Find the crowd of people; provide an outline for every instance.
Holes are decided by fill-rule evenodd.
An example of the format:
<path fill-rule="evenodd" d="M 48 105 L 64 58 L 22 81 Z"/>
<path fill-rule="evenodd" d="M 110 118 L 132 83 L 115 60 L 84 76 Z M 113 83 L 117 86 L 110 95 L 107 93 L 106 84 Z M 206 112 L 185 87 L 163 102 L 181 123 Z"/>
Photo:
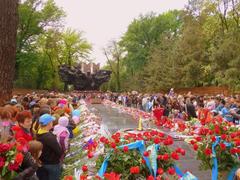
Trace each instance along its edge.
<path fill-rule="evenodd" d="M 240 123 L 240 96 L 230 96 L 228 97 L 223 95 L 209 96 L 198 96 L 191 94 L 191 92 L 185 95 L 176 94 L 172 88 L 168 94 L 164 94 L 160 93 L 156 94 L 143 94 L 135 92 L 131 93 L 120 93 L 122 94 L 114 93 L 109 93 L 104 95 L 104 97 L 119 104 L 129 107 L 139 108 L 140 109 L 147 112 L 153 112 L 156 117 L 159 118 L 163 116 L 185 120 L 189 120 L 192 118 L 197 118 L 201 120 L 207 119 L 207 116 L 212 115 L 220 115 L 228 121 L 238 124 Z"/>
<path fill-rule="evenodd" d="M 85 99 L 85 101 L 89 101 L 94 98 L 108 99 L 124 106 L 137 108 L 149 112 L 153 112 L 156 118 L 160 118 L 164 116 L 186 120 L 193 118 L 206 119 L 209 113 L 217 115 L 220 114 L 228 121 L 239 123 L 240 117 L 240 97 L 236 96 L 226 97 L 222 95 L 214 96 L 195 96 L 190 93 L 186 95 L 178 95 L 172 90 L 167 94 L 141 94 L 137 92 L 127 93 L 85 93 L 61 94 L 57 93 L 37 94 L 18 95 L 13 97 L 10 101 L 0 108 L 0 128 L 1 142 L 17 141 L 24 145 L 23 147 L 24 157 L 21 167 L 17 170 L 19 174 L 14 178 L 20 180 L 26 179 L 33 180 L 37 179 L 42 180 L 56 180 L 60 179 L 64 157 L 69 149 L 69 139 L 73 138 L 73 130 L 79 121 L 79 112 L 76 113 L 78 107 L 81 103 L 81 99 Z"/>
<path fill-rule="evenodd" d="M 80 105 L 79 96 L 63 95 L 64 94 L 51 93 L 44 95 L 38 95 L 34 93 L 23 96 L 15 96 L 7 103 L 2 107 L 0 107 L 0 127 L 1 143 L 8 142 L 13 142 L 21 143 L 24 157 L 20 167 L 17 171 L 17 176 L 13 179 L 20 180 L 59 180 L 61 175 L 63 161 L 66 154 L 69 149 L 69 139 L 73 137 L 73 130 L 79 121 L 80 111 L 76 108 Z"/>

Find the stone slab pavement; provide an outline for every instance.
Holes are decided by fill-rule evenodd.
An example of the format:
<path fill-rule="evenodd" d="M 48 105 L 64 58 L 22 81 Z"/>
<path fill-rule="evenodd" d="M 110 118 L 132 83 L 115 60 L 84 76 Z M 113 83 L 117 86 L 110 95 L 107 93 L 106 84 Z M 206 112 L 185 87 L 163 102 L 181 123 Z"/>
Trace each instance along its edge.
<path fill-rule="evenodd" d="M 101 104 L 93 104 L 91 105 L 90 106 L 90 110 L 93 111 L 102 118 L 103 123 L 108 129 L 110 133 L 114 133 L 119 130 L 121 129 L 130 128 L 135 128 L 138 126 L 138 122 L 131 117 L 130 115 L 123 113 L 119 113 L 118 110 L 110 107 L 107 107 Z M 186 155 L 181 157 L 177 164 L 183 172 L 188 170 L 189 171 L 196 176 L 200 180 L 211 180 L 211 171 L 200 171 L 198 167 L 199 167 L 200 161 L 196 160 L 196 155 L 195 153 L 187 143 L 183 141 L 175 141 L 173 147 L 180 147 L 186 150 Z"/>

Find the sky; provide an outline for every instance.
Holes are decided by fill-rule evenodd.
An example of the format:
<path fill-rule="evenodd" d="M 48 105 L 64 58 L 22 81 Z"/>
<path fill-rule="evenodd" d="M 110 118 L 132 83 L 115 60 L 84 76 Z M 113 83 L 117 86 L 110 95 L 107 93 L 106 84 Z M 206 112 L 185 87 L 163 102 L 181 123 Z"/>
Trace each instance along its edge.
<path fill-rule="evenodd" d="M 55 0 L 56 4 L 63 9 L 66 13 L 67 17 L 65 19 L 64 23 L 66 27 L 69 27 L 83 32 L 83 36 L 91 43 L 93 47 L 93 51 L 90 57 L 94 62 L 99 63 L 103 66 L 106 62 L 106 59 L 103 53 L 103 48 L 106 47 L 111 40 L 119 40 L 120 38 L 127 30 L 128 25 L 135 19 L 133 18 L 138 18 L 140 14 L 144 15 L 150 12 L 154 12 L 158 14 L 174 9 L 182 9 L 186 5 L 188 0 Z"/>

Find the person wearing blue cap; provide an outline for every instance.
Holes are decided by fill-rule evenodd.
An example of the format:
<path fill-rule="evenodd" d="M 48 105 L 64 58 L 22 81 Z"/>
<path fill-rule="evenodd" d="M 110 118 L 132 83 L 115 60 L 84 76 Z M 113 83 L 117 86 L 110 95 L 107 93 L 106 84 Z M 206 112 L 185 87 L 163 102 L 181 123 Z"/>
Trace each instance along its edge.
<path fill-rule="evenodd" d="M 37 140 L 39 141 L 43 144 L 43 148 L 42 153 L 40 157 L 41 163 L 42 161 L 42 166 L 37 172 L 37 173 L 39 180 L 59 180 L 60 178 L 61 172 L 60 159 L 63 153 L 55 135 L 51 132 L 50 131 L 53 127 L 53 122 L 55 118 L 49 114 L 44 114 L 39 118 L 40 128 L 37 133 Z"/>

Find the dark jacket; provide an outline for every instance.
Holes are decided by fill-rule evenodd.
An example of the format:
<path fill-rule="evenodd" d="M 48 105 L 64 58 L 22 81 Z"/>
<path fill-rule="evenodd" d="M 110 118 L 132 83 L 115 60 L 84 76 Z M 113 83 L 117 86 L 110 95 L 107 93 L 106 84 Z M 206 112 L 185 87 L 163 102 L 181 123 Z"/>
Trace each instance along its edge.
<path fill-rule="evenodd" d="M 38 180 L 38 179 L 35 173 L 36 173 L 36 172 L 38 168 L 38 167 L 37 163 L 35 163 L 33 158 L 29 152 L 25 153 L 24 152 L 24 156 L 23 161 L 18 171 L 18 173 L 17 177 L 14 178 L 14 180 Z"/>
<path fill-rule="evenodd" d="M 51 133 L 52 132 L 46 132 L 48 133 L 38 134 L 37 135 L 37 140 L 41 142 L 43 144 L 43 148 L 42 153 L 40 159 L 43 164 L 43 165 L 58 164 L 60 163 L 60 159 L 63 153 L 61 148 L 58 142 L 57 141 L 56 136 Z"/>
<path fill-rule="evenodd" d="M 190 104 L 186 104 L 186 110 L 187 112 L 186 113 L 188 114 L 189 118 L 193 118 L 191 117 L 196 118 L 197 118 L 196 112 L 195 108 L 193 104 L 189 103 Z"/>

